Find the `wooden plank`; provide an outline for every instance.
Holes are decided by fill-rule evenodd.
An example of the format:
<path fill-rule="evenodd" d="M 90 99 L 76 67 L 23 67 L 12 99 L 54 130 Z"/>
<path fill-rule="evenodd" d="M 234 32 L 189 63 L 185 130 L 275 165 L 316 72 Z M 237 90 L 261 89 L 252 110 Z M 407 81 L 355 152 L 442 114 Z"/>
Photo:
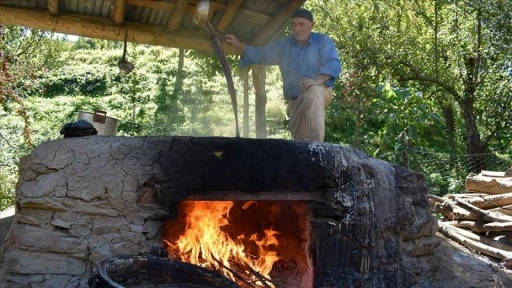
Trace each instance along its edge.
<path fill-rule="evenodd" d="M 168 21 L 167 27 L 170 32 L 173 32 L 179 29 L 183 20 L 186 9 L 189 5 L 189 1 L 187 0 L 178 0 L 176 3 L 175 9 L 172 11 Z"/>
<path fill-rule="evenodd" d="M 115 25 L 120 25 L 124 23 L 124 19 L 126 8 L 126 0 L 114 0 L 112 16 L 113 20 Z"/>
<path fill-rule="evenodd" d="M 117 41 L 123 41 L 126 29 L 128 32 L 128 41 L 130 42 L 153 45 L 177 48 L 190 49 L 201 51 L 212 52 L 211 42 L 208 35 L 204 32 L 200 32 L 182 29 L 175 33 L 168 32 L 165 27 L 156 27 L 151 25 L 134 23 L 126 23 L 121 26 L 116 26 L 112 25 L 112 20 L 108 18 L 90 16 L 74 15 L 62 15 L 58 17 L 50 15 L 47 11 L 40 11 L 32 10 L 3 7 L 0 10 L 0 21 L 4 24 L 17 25 L 37 29 L 56 32 L 66 34 L 78 35 L 91 38 L 102 39 Z M 226 53 L 234 54 L 234 49 L 228 45 L 224 45 L 223 48 Z"/>
<path fill-rule="evenodd" d="M 216 27 L 219 31 L 224 32 L 225 32 L 231 22 L 239 10 L 243 2 L 243 0 L 233 0 L 228 3 L 225 7 L 224 11 L 221 18 L 217 24 Z"/>
<path fill-rule="evenodd" d="M 48 0 L 48 12 L 52 15 L 58 15 L 59 13 L 59 0 Z"/>

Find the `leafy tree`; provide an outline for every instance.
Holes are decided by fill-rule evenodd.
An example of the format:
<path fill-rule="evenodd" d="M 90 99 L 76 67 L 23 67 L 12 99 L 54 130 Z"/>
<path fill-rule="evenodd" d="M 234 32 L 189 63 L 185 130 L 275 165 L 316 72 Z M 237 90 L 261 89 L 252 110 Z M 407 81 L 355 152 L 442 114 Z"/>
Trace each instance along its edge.
<path fill-rule="evenodd" d="M 387 81 L 392 87 L 412 87 L 435 105 L 433 112 L 444 116 L 448 145 L 438 145 L 438 150 L 450 146 L 453 154 L 460 146 L 456 143 L 463 143 L 470 162 L 470 171 L 479 172 L 483 167 L 481 155 L 486 151 L 490 142 L 501 142 L 503 147 L 508 147 L 506 136 L 510 135 L 510 127 L 498 123 L 510 123 L 511 116 L 509 112 L 511 78 L 508 59 L 512 49 L 509 22 L 512 12 L 512 4 L 508 1 L 446 1 L 442 0 L 428 1 L 312 1 L 307 4 L 320 15 L 316 17 L 318 26 L 333 35 L 340 49 L 347 73 L 347 80 L 352 83 L 351 92 L 362 99 L 355 102 L 366 108 L 354 110 L 374 111 L 371 106 L 379 104 L 370 100 L 378 96 L 374 88 Z M 362 116 L 366 123 L 379 123 Z"/>
<path fill-rule="evenodd" d="M 30 134 L 29 119 L 27 112 L 24 107 L 23 100 L 25 96 L 25 92 L 31 88 L 31 80 L 35 79 L 38 74 L 44 73 L 49 69 L 53 69 L 61 66 L 62 64 L 59 54 L 67 49 L 66 44 L 55 37 L 53 33 L 24 28 L 16 26 L 0 25 L 0 59 L 1 65 L 0 74 L 0 104 L 5 111 L 12 112 L 7 104 L 9 100 L 17 103 L 18 107 L 16 111 L 24 121 L 25 125 L 23 132 L 27 145 L 31 146 L 32 142 Z"/>
<path fill-rule="evenodd" d="M 8 126 L 0 125 L 0 169 L 0 210 L 11 204 L 14 198 L 14 184 L 16 180 L 17 163 L 20 155 L 26 154 L 33 144 L 33 138 L 31 127 L 30 114 L 25 104 L 26 92 L 32 85 L 31 81 L 49 69 L 61 66 L 62 62 L 58 59 L 59 53 L 67 48 L 66 43 L 56 40 L 54 34 L 50 33 L 13 26 L 0 25 L 0 117 Z M 24 141 L 19 141 L 20 130 Z"/>

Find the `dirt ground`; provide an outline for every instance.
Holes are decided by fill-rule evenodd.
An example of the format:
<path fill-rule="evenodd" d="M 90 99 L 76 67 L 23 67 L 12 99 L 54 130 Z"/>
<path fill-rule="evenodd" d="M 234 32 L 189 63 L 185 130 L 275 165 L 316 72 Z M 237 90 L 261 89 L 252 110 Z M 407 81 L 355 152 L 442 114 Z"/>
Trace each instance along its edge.
<path fill-rule="evenodd" d="M 471 250 L 453 241 L 439 233 L 435 236 L 440 238 L 440 244 L 435 250 L 433 255 L 424 256 L 422 260 L 417 262 L 416 265 L 424 266 L 424 271 L 431 271 L 417 276 L 417 284 L 410 288 L 503 288 L 512 287 L 512 270 L 507 270 L 500 266 L 499 262 L 478 254 Z M 6 210 L 0 212 L 0 241 L 4 240 L 13 218 L 14 208 Z"/>

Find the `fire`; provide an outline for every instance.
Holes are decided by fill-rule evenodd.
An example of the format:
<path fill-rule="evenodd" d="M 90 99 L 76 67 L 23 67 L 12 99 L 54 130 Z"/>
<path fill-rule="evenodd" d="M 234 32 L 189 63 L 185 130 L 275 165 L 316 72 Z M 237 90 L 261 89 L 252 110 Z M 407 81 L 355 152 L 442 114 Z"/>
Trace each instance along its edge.
<path fill-rule="evenodd" d="M 171 257 L 181 261 L 220 271 L 233 280 L 237 281 L 241 274 L 245 281 L 262 285 L 261 281 L 265 281 L 264 285 L 274 287 L 271 283 L 271 277 L 270 273 L 275 263 L 280 260 L 278 252 L 279 243 L 278 239 L 280 232 L 276 231 L 271 227 L 261 227 L 269 223 L 260 223 L 266 221 L 252 221 L 246 218 L 240 226 L 246 226 L 246 232 L 237 231 L 231 224 L 230 212 L 235 204 L 231 201 L 186 201 L 181 204 L 181 213 L 185 215 L 185 224 L 173 221 L 167 225 L 174 231 L 167 234 L 165 242 L 168 251 Z M 250 201 L 236 207 L 237 210 L 245 210 L 257 203 Z M 174 240 L 177 230 L 182 230 L 179 236 Z M 272 209 L 265 211 L 272 215 Z M 263 229 L 256 231 L 256 226 Z"/>

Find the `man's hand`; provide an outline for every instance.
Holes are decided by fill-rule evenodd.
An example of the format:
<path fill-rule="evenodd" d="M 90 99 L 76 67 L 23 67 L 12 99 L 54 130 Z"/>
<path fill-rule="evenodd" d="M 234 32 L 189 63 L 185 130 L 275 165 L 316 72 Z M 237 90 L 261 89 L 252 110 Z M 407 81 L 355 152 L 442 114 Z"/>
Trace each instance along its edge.
<path fill-rule="evenodd" d="M 234 47 L 237 53 L 238 53 L 241 55 L 243 55 L 245 50 L 245 46 L 246 44 L 238 40 L 235 36 L 231 34 L 226 34 L 228 35 L 225 35 L 224 41 L 228 44 Z"/>
<path fill-rule="evenodd" d="M 326 74 L 321 74 L 313 78 L 304 78 L 299 81 L 299 86 L 300 92 L 303 92 L 310 88 L 311 86 L 318 85 L 323 85 L 323 83 L 331 78 L 331 76 Z"/>

